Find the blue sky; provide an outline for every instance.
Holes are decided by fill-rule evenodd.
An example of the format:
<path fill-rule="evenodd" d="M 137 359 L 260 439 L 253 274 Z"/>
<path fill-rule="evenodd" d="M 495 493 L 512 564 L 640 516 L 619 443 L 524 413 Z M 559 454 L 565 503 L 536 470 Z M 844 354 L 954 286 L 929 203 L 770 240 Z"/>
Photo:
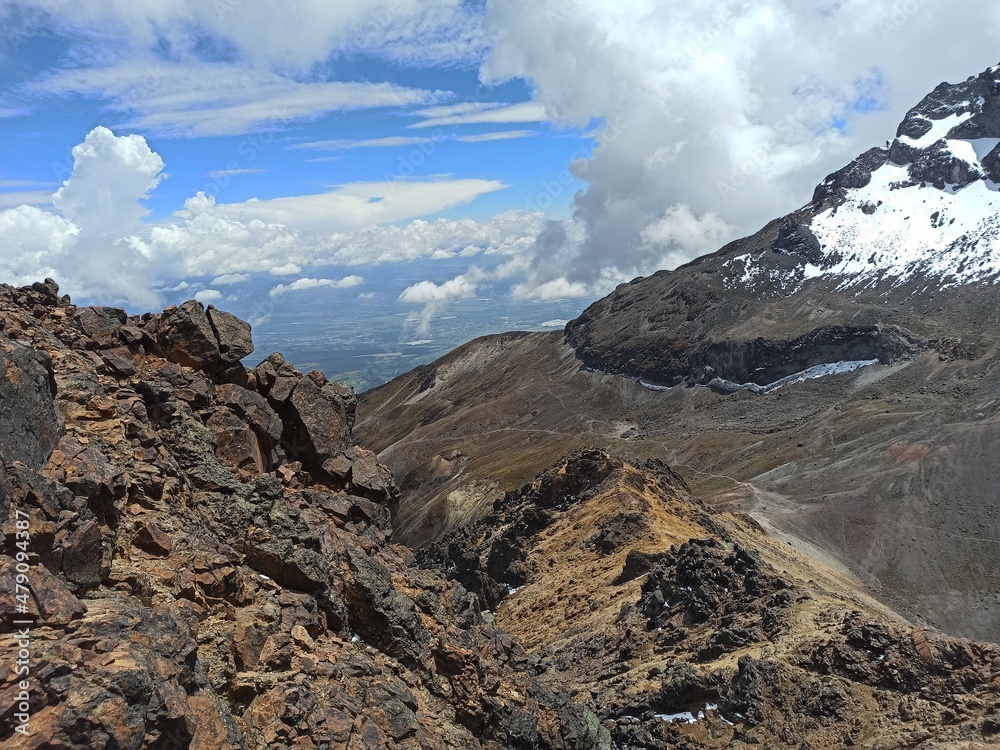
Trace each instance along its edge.
<path fill-rule="evenodd" d="M 51 274 L 76 298 L 150 310 L 184 295 L 244 309 L 292 309 L 308 293 L 346 315 L 374 292 L 411 312 L 411 323 L 431 331 L 453 306 L 488 294 L 510 304 L 588 302 L 631 278 L 676 266 L 750 232 L 807 202 L 815 185 L 859 153 L 892 137 L 903 114 L 941 80 L 960 80 L 996 63 L 1000 9 L 985 0 L 970 0 L 960 18 L 944 0 L 901 6 L 897 0 L 845 0 L 817 5 L 789 0 L 619 3 L 597 0 L 302 0 L 290 5 L 256 0 L 0 0 L 0 281 L 23 284 Z M 941 45 L 939 40 L 961 35 L 963 45 Z"/>

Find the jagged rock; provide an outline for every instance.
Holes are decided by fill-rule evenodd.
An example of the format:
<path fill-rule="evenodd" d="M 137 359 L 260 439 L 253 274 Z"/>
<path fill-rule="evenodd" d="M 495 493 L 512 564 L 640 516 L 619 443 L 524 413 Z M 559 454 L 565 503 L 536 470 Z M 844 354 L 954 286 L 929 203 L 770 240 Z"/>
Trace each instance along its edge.
<path fill-rule="evenodd" d="M 842 197 L 846 190 L 866 187 L 870 183 L 873 172 L 884 165 L 891 157 L 890 152 L 882 148 L 873 148 L 861 155 L 849 165 L 829 175 L 815 190 L 812 200 L 813 205 L 820 206 L 825 206 L 835 202 Z"/>
<path fill-rule="evenodd" d="M 207 318 L 214 332 L 218 346 L 221 360 L 224 365 L 236 365 L 244 358 L 253 353 L 254 347 L 252 341 L 250 324 L 228 313 L 217 309 L 210 305 L 207 309 Z"/>
<path fill-rule="evenodd" d="M 259 474 L 267 470 L 266 454 L 256 434 L 246 422 L 227 408 L 216 408 L 205 424 L 215 437 L 216 443 L 216 454 L 222 464 L 234 471 L 245 471 Z"/>
<path fill-rule="evenodd" d="M 412 601 L 401 594 L 395 589 L 388 570 L 377 561 L 366 555 L 348 551 L 349 578 L 344 589 L 344 598 L 351 614 L 351 626 L 370 644 L 408 664 L 417 663 L 424 648 L 430 641 L 430 636 L 422 624 Z"/>
<path fill-rule="evenodd" d="M 233 384 L 215 386 L 213 396 L 216 402 L 224 405 L 247 423 L 260 440 L 262 449 L 268 453 L 280 444 L 283 426 L 281 420 L 262 395 Z"/>
<path fill-rule="evenodd" d="M 615 586 L 635 580 L 648 573 L 662 560 L 670 553 L 646 553 L 633 549 L 628 554 L 621 572 L 614 581 Z"/>
<path fill-rule="evenodd" d="M 129 350 L 125 347 L 112 348 L 102 352 L 102 358 L 113 374 L 123 377 L 133 377 L 137 372 L 137 365 L 135 360 Z"/>
<path fill-rule="evenodd" d="M 82 331 L 93 343 L 97 349 L 108 349 L 119 343 L 119 334 L 127 319 L 127 314 L 121 308 L 103 307 L 90 307 L 80 310 L 77 317 Z"/>
<path fill-rule="evenodd" d="M 0 424 L 4 425 L 0 433 L 0 456 L 9 461 L 22 461 L 32 468 L 39 469 L 49 457 L 58 439 L 60 428 L 54 402 L 53 385 L 49 370 L 50 360 L 35 350 L 13 343 L 0 336 Z"/>
<path fill-rule="evenodd" d="M 229 314 L 221 312 L 209 305 L 208 312 L 199 301 L 191 300 L 178 307 L 170 307 L 147 323 L 145 329 L 168 359 L 179 364 L 214 375 L 228 369 L 253 352 L 249 325 Z"/>
<path fill-rule="evenodd" d="M 135 526 L 135 534 L 132 540 L 133 544 L 143 550 L 157 556 L 169 556 L 174 547 L 174 539 L 155 522 L 148 522 L 138 521 Z"/>
<path fill-rule="evenodd" d="M 946 142 L 942 140 L 921 152 L 910 165 L 909 174 L 912 181 L 932 184 L 939 190 L 943 190 L 948 186 L 959 189 L 986 176 L 978 167 L 955 155 Z"/>
<path fill-rule="evenodd" d="M 85 587 L 94 587 L 100 584 L 106 572 L 102 570 L 103 564 L 102 534 L 99 526 L 94 520 L 88 520 L 74 530 L 66 542 L 63 551 L 63 569 L 68 580 Z"/>
<path fill-rule="evenodd" d="M 285 426 L 283 441 L 286 448 L 291 454 L 300 457 L 310 465 L 321 467 L 324 461 L 347 449 L 355 417 L 356 401 L 353 389 L 338 383 L 327 381 L 322 374 L 314 371 L 297 381 L 287 401 L 287 416 L 283 415 Z M 282 383 L 281 375 L 271 393 L 272 398 Z"/>

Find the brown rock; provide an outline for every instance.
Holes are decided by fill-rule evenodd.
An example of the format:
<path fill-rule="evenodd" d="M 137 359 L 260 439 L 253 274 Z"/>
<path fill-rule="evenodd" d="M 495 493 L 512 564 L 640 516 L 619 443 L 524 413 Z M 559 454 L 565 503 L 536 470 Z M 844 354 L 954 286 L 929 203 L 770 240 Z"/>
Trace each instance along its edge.
<path fill-rule="evenodd" d="M 174 539 L 155 522 L 137 521 L 136 526 L 136 532 L 133 538 L 133 544 L 143 550 L 155 556 L 169 556 L 174 546 Z"/>
<path fill-rule="evenodd" d="M 214 331 L 220 354 L 221 360 L 225 365 L 234 365 L 254 352 L 251 334 L 251 326 L 247 323 L 226 312 L 217 309 L 210 305 L 207 310 L 207 318 Z"/>
<path fill-rule="evenodd" d="M 120 330 L 127 320 L 127 316 L 124 310 L 118 308 L 104 307 L 88 307 L 80 311 L 77 317 L 80 327 L 85 335 L 100 349 L 112 347 L 118 342 Z"/>
<path fill-rule="evenodd" d="M 266 470 L 266 462 L 264 453 L 256 435 L 247 423 L 226 408 L 217 408 L 205 424 L 217 440 L 216 455 L 220 462 L 232 471 L 247 471 L 260 474 Z"/>
<path fill-rule="evenodd" d="M 259 394 L 233 384 L 223 384 L 214 389 L 213 397 L 218 404 L 224 405 L 248 424 L 260 440 L 262 449 L 268 453 L 280 443 L 283 426 L 281 420 L 264 397 Z"/>
<path fill-rule="evenodd" d="M 122 377 L 131 377 L 135 375 L 137 371 L 137 364 L 134 358 L 126 347 L 119 347 L 107 350 L 101 353 L 103 360 L 113 373 Z"/>
<path fill-rule="evenodd" d="M 88 587 L 97 586 L 101 583 L 102 562 L 103 558 L 102 549 L 102 537 L 100 528 L 95 521 L 88 520 L 76 529 L 70 536 L 65 546 L 63 556 L 63 569 L 67 579 L 72 582 Z"/>
<path fill-rule="evenodd" d="M 346 449 L 353 425 L 356 406 L 356 398 L 352 389 L 339 383 L 327 382 L 320 373 L 311 373 L 309 377 L 300 379 L 292 392 L 288 402 L 290 437 L 286 435 L 286 445 L 293 453 L 318 465 Z"/>

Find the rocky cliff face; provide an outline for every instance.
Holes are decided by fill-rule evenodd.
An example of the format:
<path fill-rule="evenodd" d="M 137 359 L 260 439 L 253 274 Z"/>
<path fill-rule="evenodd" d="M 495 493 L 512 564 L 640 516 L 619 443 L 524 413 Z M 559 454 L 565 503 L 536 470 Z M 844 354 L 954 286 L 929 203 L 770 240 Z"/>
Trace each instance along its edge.
<path fill-rule="evenodd" d="M 19 678 L 12 671 L 0 677 L 1 740 L 9 747 L 112 748 L 609 748 L 608 732 L 588 708 L 539 677 L 539 668 L 516 639 L 497 629 L 464 587 L 413 565 L 411 552 L 391 544 L 390 510 L 397 493 L 386 468 L 351 441 L 354 393 L 317 373 L 299 374 L 277 354 L 248 371 L 238 361 L 252 350 L 249 327 L 225 313 L 193 302 L 139 319 L 112 308 L 76 308 L 48 281 L 23 290 L 0 285 L 0 510 L 4 539 L 0 584 L 4 633 L 14 632 L 13 620 L 30 620 L 30 736 L 14 732 Z M 29 565 L 30 595 L 18 600 L 16 554 Z M 0 660 L 14 664 L 19 642 L 8 635 L 1 640 Z"/>

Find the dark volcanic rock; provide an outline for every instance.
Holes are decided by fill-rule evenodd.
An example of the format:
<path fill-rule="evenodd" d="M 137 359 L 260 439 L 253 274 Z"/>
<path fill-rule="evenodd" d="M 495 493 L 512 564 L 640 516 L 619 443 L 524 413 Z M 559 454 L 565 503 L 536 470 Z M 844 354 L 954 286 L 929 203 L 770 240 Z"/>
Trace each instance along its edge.
<path fill-rule="evenodd" d="M 8 461 L 22 461 L 34 469 L 40 468 L 49 457 L 59 437 L 60 426 L 54 403 L 50 360 L 40 352 L 14 343 L 0 336 L 0 445 L 0 455 Z"/>
<path fill-rule="evenodd" d="M 207 313 L 203 305 L 195 300 L 191 300 L 178 307 L 169 308 L 146 324 L 146 331 L 152 338 L 156 345 L 170 361 L 213 375 L 229 369 L 253 351 L 249 324 L 209 306 Z"/>
<path fill-rule="evenodd" d="M 0 402 L 0 520 L 5 546 L 0 564 L 0 633 L 9 634 L 17 617 L 32 620 L 31 736 L 26 747 L 155 749 L 381 748 L 385 750 L 545 748 L 609 750 L 609 735 L 589 709 L 541 682 L 516 640 L 494 628 L 480 613 L 476 598 L 442 576 L 412 567 L 410 552 L 388 544 L 392 524 L 385 500 L 396 495 L 390 476 L 370 452 L 349 445 L 354 393 L 315 374 L 303 378 L 276 356 L 252 374 L 257 394 L 226 378 L 249 348 L 248 330 L 223 315 L 192 302 L 148 320 L 139 339 L 113 337 L 120 316 L 101 310 L 73 315 L 45 284 L 24 290 L 0 286 Z M 0 742 L 19 747 L 12 713 L 19 684 L 10 669 L 0 677 Z M 284 452 L 296 444 L 304 454 L 344 458 L 344 477 L 313 476 Z M 31 593 L 24 603 L 14 600 L 19 565 L 28 565 Z M 19 640 L 0 639 L 0 662 L 15 664 Z M 23 554 L 14 542 L 26 517 L 30 530 L 29 552 Z"/>

